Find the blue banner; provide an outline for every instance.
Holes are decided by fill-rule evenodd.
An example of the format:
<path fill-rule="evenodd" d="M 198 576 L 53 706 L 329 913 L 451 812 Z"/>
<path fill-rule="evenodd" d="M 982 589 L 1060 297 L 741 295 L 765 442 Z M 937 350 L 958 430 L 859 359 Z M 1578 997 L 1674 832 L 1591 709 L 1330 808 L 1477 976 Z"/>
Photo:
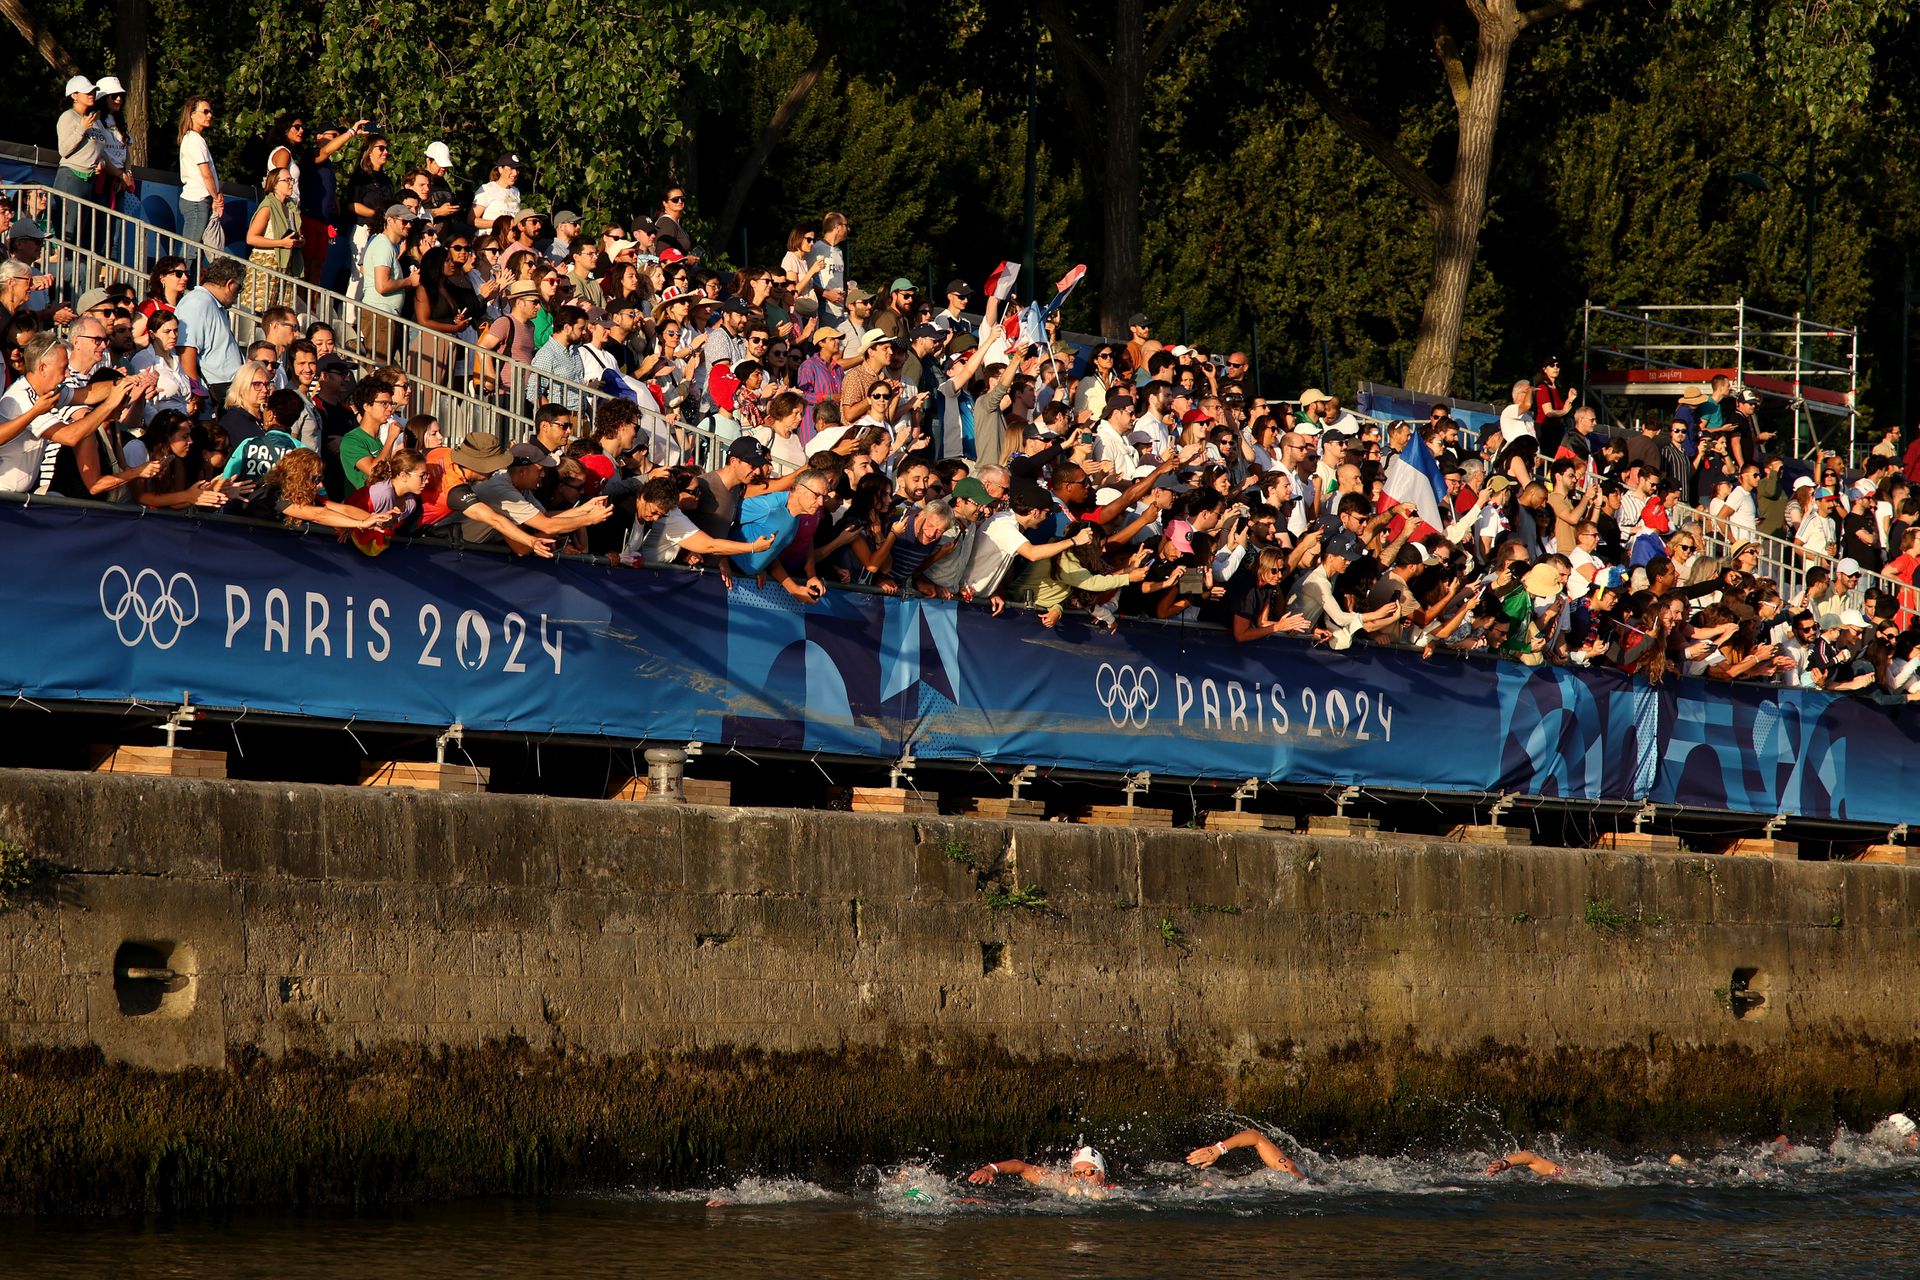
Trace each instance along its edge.
<path fill-rule="evenodd" d="M 745 581 L 729 592 L 713 575 L 530 561 L 413 544 L 370 559 L 332 537 L 44 501 L 0 503 L 0 533 L 11 551 L 0 655 L 12 685 L 34 700 L 99 699 L 201 704 L 364 721 L 778 748 L 893 759 L 909 744 L 919 758 L 1306 784 L 1345 784 L 1466 793 L 1504 792 L 1898 824 L 1920 788 L 1920 711 L 1812 692 L 1671 678 L 1657 688 L 1615 672 L 1544 668 L 1362 648 L 1339 654 L 1281 639 L 1241 646 L 1212 628 L 1125 622 L 1115 636 L 1071 618 L 1049 631 L 1028 612 L 991 618 L 983 608 L 838 591 L 810 606 Z"/>

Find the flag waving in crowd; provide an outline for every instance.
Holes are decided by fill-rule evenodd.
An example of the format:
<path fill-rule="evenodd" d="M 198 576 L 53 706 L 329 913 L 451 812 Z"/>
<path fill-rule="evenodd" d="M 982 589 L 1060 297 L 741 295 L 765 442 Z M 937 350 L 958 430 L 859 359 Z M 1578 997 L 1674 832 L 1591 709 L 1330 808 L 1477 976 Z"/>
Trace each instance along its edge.
<path fill-rule="evenodd" d="M 1021 269 L 1020 263 L 1002 261 L 990 274 L 985 283 L 985 292 L 990 296 L 1005 302 L 1011 295 Z"/>

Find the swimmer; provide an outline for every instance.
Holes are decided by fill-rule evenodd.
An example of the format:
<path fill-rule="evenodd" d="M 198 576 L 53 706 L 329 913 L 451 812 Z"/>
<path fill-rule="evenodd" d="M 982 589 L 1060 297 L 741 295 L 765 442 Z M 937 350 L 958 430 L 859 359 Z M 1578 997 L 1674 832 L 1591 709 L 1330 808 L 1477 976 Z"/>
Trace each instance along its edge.
<path fill-rule="evenodd" d="M 1230 1150 L 1252 1146 L 1267 1168 L 1285 1172 L 1297 1179 L 1305 1181 L 1305 1176 L 1293 1161 L 1264 1134 L 1256 1129 L 1249 1128 L 1240 1131 L 1225 1140 L 1195 1149 L 1186 1158 L 1188 1164 L 1200 1168 L 1210 1167 Z"/>
<path fill-rule="evenodd" d="M 968 1175 L 968 1182 L 978 1185 L 990 1185 L 998 1174 L 1017 1175 L 1031 1185 L 1071 1196 L 1091 1198 L 1104 1198 L 1117 1188 L 1108 1181 L 1106 1163 L 1103 1156 L 1091 1146 L 1082 1146 L 1073 1153 L 1068 1174 L 1063 1174 L 1056 1170 L 1019 1160 L 1002 1160 L 985 1165 Z"/>
<path fill-rule="evenodd" d="M 1565 1171 L 1559 1164 L 1528 1150 L 1519 1150 L 1503 1158 L 1492 1161 L 1486 1168 L 1487 1176 L 1496 1176 L 1511 1169 L 1523 1168 L 1542 1178 L 1553 1178 L 1562 1176 Z"/>
<path fill-rule="evenodd" d="M 1913 1119 L 1904 1113 L 1895 1112 L 1875 1126 L 1868 1135 L 1868 1139 L 1890 1150 L 1897 1151 L 1912 1151 L 1920 1149 L 1920 1128 Z"/>

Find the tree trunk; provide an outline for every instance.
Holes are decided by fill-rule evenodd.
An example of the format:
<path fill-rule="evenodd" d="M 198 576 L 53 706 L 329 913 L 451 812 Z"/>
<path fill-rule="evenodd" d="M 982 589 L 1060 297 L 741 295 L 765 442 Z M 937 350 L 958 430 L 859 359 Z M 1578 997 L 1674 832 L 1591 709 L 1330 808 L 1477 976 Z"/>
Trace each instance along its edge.
<path fill-rule="evenodd" d="M 122 123 L 129 141 L 129 164 L 137 166 L 148 163 L 151 123 L 148 49 L 148 0 L 119 0 L 116 52 L 116 64 L 119 76 L 127 92 Z"/>
<path fill-rule="evenodd" d="M 716 248 L 730 243 L 753 186 L 801 107 L 817 83 L 832 54 L 823 41 L 817 45 L 810 62 L 802 71 L 769 121 L 754 151 L 738 171 L 721 212 L 716 239 Z M 751 265 L 743 262 L 743 269 Z"/>
<path fill-rule="evenodd" d="M 1434 244 L 1430 281 L 1414 351 L 1406 376 L 1408 390 L 1434 395 L 1450 395 L 1468 291 L 1487 204 L 1487 191 L 1506 75 L 1517 27 L 1497 15 L 1480 25 L 1473 74 L 1464 100 L 1457 104 L 1458 136 L 1454 169 L 1443 203 L 1433 212 Z"/>
<path fill-rule="evenodd" d="M 77 62 L 52 33 L 43 27 L 32 13 L 25 0 L 0 0 L 0 10 L 27 41 L 60 74 L 69 77 L 80 73 Z"/>
<path fill-rule="evenodd" d="M 1113 54 L 1107 79 L 1107 130 L 1102 207 L 1104 242 L 1100 288 L 1101 305 L 1099 322 L 1101 335 L 1127 335 L 1126 318 L 1141 307 L 1141 200 L 1142 168 L 1140 135 L 1144 80 L 1145 18 L 1143 0 L 1116 0 L 1112 17 Z"/>

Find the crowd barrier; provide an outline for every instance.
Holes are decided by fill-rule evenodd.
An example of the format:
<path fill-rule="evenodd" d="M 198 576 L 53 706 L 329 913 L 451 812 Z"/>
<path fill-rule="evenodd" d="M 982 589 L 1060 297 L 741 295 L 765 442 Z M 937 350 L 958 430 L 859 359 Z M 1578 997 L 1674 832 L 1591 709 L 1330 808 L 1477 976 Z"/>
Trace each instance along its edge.
<path fill-rule="evenodd" d="M 1920 779 L 1920 712 L 1853 697 L 1672 678 L 1657 687 L 1622 674 L 1364 648 L 1338 653 L 1285 639 L 1240 646 L 1210 627 L 1137 623 L 1110 635 L 1072 616 L 1051 631 L 1026 612 L 992 618 L 982 607 L 837 591 L 810 605 L 746 579 L 729 592 L 713 574 L 618 569 L 581 559 L 539 563 L 416 542 L 371 559 L 331 535 L 39 500 L 0 502 L 0 532 L 12 551 L 9 619 L 0 630 L 0 658 L 20 694 L 43 703 L 72 699 L 196 704 L 352 721 L 781 749 L 893 760 L 910 748 L 917 758 L 1182 777 L 1624 801 L 1890 825 L 1907 821 Z"/>

